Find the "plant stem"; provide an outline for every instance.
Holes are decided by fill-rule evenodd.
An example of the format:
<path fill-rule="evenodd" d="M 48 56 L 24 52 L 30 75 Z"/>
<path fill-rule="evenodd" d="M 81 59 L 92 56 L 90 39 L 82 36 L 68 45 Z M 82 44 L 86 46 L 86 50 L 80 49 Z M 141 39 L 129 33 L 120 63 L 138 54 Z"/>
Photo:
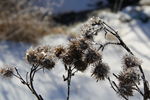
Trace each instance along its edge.
<path fill-rule="evenodd" d="M 68 100 L 69 100 L 70 96 L 70 89 L 71 81 L 72 73 L 71 66 L 69 66 L 68 71 L 67 82 L 68 86 L 67 99 Z"/>

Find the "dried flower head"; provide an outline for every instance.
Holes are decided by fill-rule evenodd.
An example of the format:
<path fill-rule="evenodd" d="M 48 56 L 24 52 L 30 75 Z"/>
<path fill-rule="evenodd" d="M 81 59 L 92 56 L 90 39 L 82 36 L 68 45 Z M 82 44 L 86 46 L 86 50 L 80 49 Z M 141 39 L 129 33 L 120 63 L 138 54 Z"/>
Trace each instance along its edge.
<path fill-rule="evenodd" d="M 83 53 L 81 49 L 79 49 L 79 45 L 78 42 L 71 42 L 68 48 L 67 49 L 67 50 L 62 59 L 63 59 L 64 64 L 68 65 L 72 64 L 76 61 L 80 59 L 82 59 Z"/>
<path fill-rule="evenodd" d="M 45 52 L 46 53 L 51 52 L 51 47 L 47 45 L 43 45 L 45 46 L 40 46 L 36 48 L 35 47 L 36 52 Z"/>
<path fill-rule="evenodd" d="M 0 74 L 5 78 L 11 78 L 13 76 L 14 70 L 12 67 L 4 67 L 6 68 L 1 68 L 0 70 Z"/>
<path fill-rule="evenodd" d="M 51 48 L 48 46 L 41 46 L 39 47 L 38 47 L 34 49 L 29 49 L 26 53 L 26 57 L 27 61 L 31 64 L 37 64 L 44 68 L 48 69 L 52 69 L 55 65 L 55 63 L 53 59 L 53 55 L 51 51 Z"/>
<path fill-rule="evenodd" d="M 71 42 L 70 47 L 71 49 L 72 47 L 82 51 L 87 49 L 89 47 L 89 43 L 88 45 L 89 41 L 87 39 L 79 38 L 80 39 L 75 39 L 71 41 L 69 42 Z"/>
<path fill-rule="evenodd" d="M 129 84 L 124 84 L 120 83 L 118 89 L 118 94 L 119 92 L 120 96 L 124 96 L 128 97 L 129 96 L 133 96 L 133 86 Z"/>
<path fill-rule="evenodd" d="M 50 69 L 54 68 L 55 64 L 55 63 L 51 57 L 47 57 L 45 58 L 41 61 L 40 66 L 42 67 L 50 70 Z"/>
<path fill-rule="evenodd" d="M 32 48 L 31 48 L 28 50 L 27 51 L 25 55 L 27 61 L 31 64 L 33 64 L 37 62 L 37 52 Z"/>
<path fill-rule="evenodd" d="M 81 60 L 78 60 L 74 62 L 74 67 L 78 70 L 82 72 L 86 70 L 88 66 L 88 64 Z"/>
<path fill-rule="evenodd" d="M 89 46 L 89 45 L 86 39 L 80 39 L 79 42 L 80 46 L 79 44 L 81 50 L 85 50 L 90 47 Z"/>
<path fill-rule="evenodd" d="M 123 57 L 123 61 L 124 67 L 128 68 L 133 67 L 140 66 L 141 65 L 141 61 L 133 55 L 129 54 L 128 56 L 127 54 Z"/>
<path fill-rule="evenodd" d="M 62 58 L 62 57 L 66 51 L 64 47 L 63 46 L 59 46 L 55 48 L 54 53 L 56 56 L 56 57 L 61 58 Z"/>
<path fill-rule="evenodd" d="M 83 38 L 91 40 L 93 40 L 94 35 L 93 35 L 91 31 L 92 27 L 92 26 L 88 24 L 84 24 L 82 28 L 81 29 L 82 34 Z"/>
<path fill-rule="evenodd" d="M 104 80 L 107 76 L 108 78 L 108 76 L 110 69 L 108 65 L 104 63 L 103 64 L 100 60 L 99 62 L 95 64 L 95 67 L 92 73 L 92 77 L 93 76 L 98 80 L 96 81 L 100 80 Z"/>
<path fill-rule="evenodd" d="M 64 55 L 62 59 L 64 64 L 69 65 L 73 63 L 74 59 L 70 54 L 66 54 L 65 57 Z"/>
<path fill-rule="evenodd" d="M 103 27 L 103 23 L 101 19 L 99 18 L 101 17 L 95 17 L 91 18 L 88 22 L 88 23 L 83 25 L 83 28 L 81 28 L 81 31 L 84 38 L 91 40 L 93 40 L 94 35 L 97 35 L 98 31 L 102 29 Z"/>
<path fill-rule="evenodd" d="M 101 25 L 103 22 L 100 17 L 92 17 L 89 22 L 89 24 L 94 25 Z"/>
<path fill-rule="evenodd" d="M 129 70 L 126 70 L 122 72 L 118 75 L 118 81 L 119 79 L 120 83 L 129 84 L 133 84 L 133 86 L 135 82 L 139 82 L 140 80 L 140 74 L 132 69 L 127 69 Z"/>
<path fill-rule="evenodd" d="M 92 49 L 88 49 L 84 56 L 84 61 L 89 64 L 91 64 L 97 61 L 101 61 L 102 57 L 100 53 L 97 51 Z"/>

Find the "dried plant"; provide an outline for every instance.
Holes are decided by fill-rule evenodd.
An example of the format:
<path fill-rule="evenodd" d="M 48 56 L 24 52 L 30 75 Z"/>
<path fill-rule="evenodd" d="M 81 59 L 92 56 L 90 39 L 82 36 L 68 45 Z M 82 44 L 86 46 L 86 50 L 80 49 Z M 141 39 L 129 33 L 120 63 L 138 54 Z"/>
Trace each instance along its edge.
<path fill-rule="evenodd" d="M 98 81 L 104 80 L 108 80 L 111 86 L 116 93 L 120 96 L 126 100 L 129 100 L 128 96 L 134 96 L 134 92 L 137 91 L 143 98 L 143 100 L 147 100 L 150 99 L 150 93 L 149 84 L 146 78 L 143 70 L 141 65 L 141 61 L 136 57 L 124 42 L 116 31 L 109 26 L 98 17 L 94 17 L 89 20 L 87 24 L 84 25 L 81 31 L 82 34 L 78 37 L 69 41 L 69 44 L 66 46 L 58 46 L 54 47 L 46 46 L 42 46 L 34 48 L 30 48 L 26 53 L 26 59 L 32 66 L 30 72 L 27 72 L 26 77 L 26 79 L 23 79 L 16 67 L 15 69 L 16 75 L 14 72 L 11 68 L 1 69 L 0 72 L 3 76 L 8 77 L 12 76 L 13 75 L 21 80 L 21 82 L 29 88 L 32 93 L 36 96 L 38 100 L 43 100 L 42 96 L 39 94 L 37 92 L 34 88 L 34 86 L 33 82 L 35 74 L 40 70 L 46 69 L 50 70 L 55 67 L 56 59 L 61 60 L 67 73 L 67 76 L 63 75 L 63 79 L 67 82 L 68 91 L 67 92 L 67 100 L 69 100 L 70 96 L 71 81 L 73 76 L 79 71 L 84 73 L 84 72 L 88 67 L 92 66 L 93 68 L 91 76 L 95 78 L 97 82 Z M 125 49 L 127 51 L 125 55 L 122 59 L 122 71 L 118 74 L 113 73 L 113 77 L 117 78 L 118 82 L 111 80 L 110 73 L 110 68 L 108 64 L 103 61 L 102 57 L 102 53 L 106 48 L 106 47 L 110 45 L 115 45 Z M 102 30 L 106 39 L 107 35 L 107 34 L 112 35 L 117 40 L 116 42 L 112 41 L 107 41 L 104 43 L 100 43 L 95 40 L 96 36 L 101 33 Z M 143 83 L 143 91 L 140 87 L 141 80 Z"/>
<path fill-rule="evenodd" d="M 18 42 L 37 43 L 39 38 L 40 38 L 48 34 L 65 33 L 64 28 L 65 27 L 55 27 L 54 29 L 54 22 L 52 19 L 51 12 L 52 5 L 48 5 L 50 6 L 48 8 L 40 7 L 34 5 L 30 2 L 35 2 L 35 0 L 1 0 L 0 3 L 0 40 L 9 40 L 17 42 Z M 52 2 L 53 1 L 54 3 L 54 0 L 48 0 Z M 37 1 L 41 1 L 43 0 L 39 0 Z M 59 0 L 62 1 L 64 0 Z"/>

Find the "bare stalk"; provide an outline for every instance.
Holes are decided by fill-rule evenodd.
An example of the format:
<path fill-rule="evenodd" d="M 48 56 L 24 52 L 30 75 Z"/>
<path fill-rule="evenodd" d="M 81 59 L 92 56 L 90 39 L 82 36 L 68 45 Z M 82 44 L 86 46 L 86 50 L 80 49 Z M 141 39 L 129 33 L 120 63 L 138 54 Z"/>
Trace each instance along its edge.
<path fill-rule="evenodd" d="M 28 76 L 28 71 L 26 75 L 26 80 L 24 80 L 22 76 L 20 74 L 17 68 L 15 68 L 15 70 L 17 74 L 13 74 L 16 78 L 20 79 L 21 83 L 27 86 L 32 93 L 36 96 L 37 100 L 44 100 L 40 94 L 38 94 L 34 87 L 34 84 L 33 83 L 35 74 L 39 69 L 38 70 L 38 65 L 33 65 L 31 68 L 30 73 L 29 71 L 29 75 Z"/>

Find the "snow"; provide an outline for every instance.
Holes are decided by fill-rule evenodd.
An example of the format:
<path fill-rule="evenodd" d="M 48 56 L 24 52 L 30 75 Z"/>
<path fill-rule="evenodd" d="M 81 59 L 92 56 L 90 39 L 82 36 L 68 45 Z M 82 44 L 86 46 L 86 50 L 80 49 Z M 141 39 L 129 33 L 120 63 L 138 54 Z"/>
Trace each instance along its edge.
<path fill-rule="evenodd" d="M 150 69 L 149 65 L 150 57 L 150 21 L 146 23 L 142 23 L 141 21 L 137 20 L 132 20 L 132 21 L 128 23 L 124 23 L 118 20 L 120 19 L 121 13 L 115 14 L 108 12 L 103 11 L 105 12 L 100 12 L 98 16 L 102 17 L 106 22 L 117 30 L 124 41 L 135 54 L 135 55 L 143 61 L 142 66 L 146 73 L 147 78 L 150 82 L 149 75 Z M 97 82 L 91 77 L 90 76 L 91 69 L 89 69 L 84 73 L 78 73 L 73 77 L 71 85 L 71 96 L 70 100 L 101 100 L 99 99 L 106 100 L 119 100 L 121 99 L 113 90 L 107 80 L 105 81 L 101 81 Z M 35 89 L 43 96 L 45 100 L 66 100 L 67 85 L 66 84 L 63 80 L 62 75 L 66 74 L 62 64 L 58 62 L 55 68 L 51 71 L 45 71 L 45 73 L 44 74 L 42 70 L 36 75 L 34 83 L 35 83 Z M 18 67 L 20 72 L 25 76 L 26 71 L 28 71 L 30 66 L 24 60 L 24 54 L 26 50 L 26 49 L 30 48 L 31 45 L 22 43 L 13 43 L 9 41 L 2 41 L 4 42 L 0 42 L 0 65 L 2 68 L 3 64 L 9 64 L 13 66 L 17 66 Z M 0 81 L 1 81 L 0 90 L 0 100 L 36 100 L 36 98 L 30 92 L 27 88 L 26 86 L 22 85 L 18 79 L 14 78 L 10 80 L 8 80 L 1 78 Z M 107 48 L 107 49 L 104 53 L 104 60 L 105 62 L 109 62 L 109 64 L 111 68 L 111 75 L 113 72 L 118 73 L 121 68 L 121 58 L 125 52 L 123 49 L 116 47 L 116 48 L 114 46 Z M 45 45 L 47 44 L 52 45 L 52 46 L 61 44 L 66 45 L 68 40 L 67 36 L 63 35 L 49 35 L 51 36 L 44 37 L 40 42 L 41 45 Z M 132 96 L 132 100 L 141 100 L 141 98 L 137 92 L 133 98 Z M 72 29 L 78 31 L 79 26 L 81 26 L 81 24 L 78 25 Z M 150 11 L 150 7 L 149 9 L 148 13 Z M 111 78 L 114 79 L 114 77 Z"/>
<path fill-rule="evenodd" d="M 103 6 L 108 4 L 107 1 L 108 0 L 36 0 L 38 1 L 34 1 L 34 5 L 36 5 L 40 7 L 49 8 L 51 9 L 49 10 L 53 11 L 51 12 L 57 14 L 69 12 L 77 12 L 91 10 L 97 8 L 95 7 L 96 3 L 101 2 L 102 2 L 101 8 L 102 6 L 103 8 Z"/>

